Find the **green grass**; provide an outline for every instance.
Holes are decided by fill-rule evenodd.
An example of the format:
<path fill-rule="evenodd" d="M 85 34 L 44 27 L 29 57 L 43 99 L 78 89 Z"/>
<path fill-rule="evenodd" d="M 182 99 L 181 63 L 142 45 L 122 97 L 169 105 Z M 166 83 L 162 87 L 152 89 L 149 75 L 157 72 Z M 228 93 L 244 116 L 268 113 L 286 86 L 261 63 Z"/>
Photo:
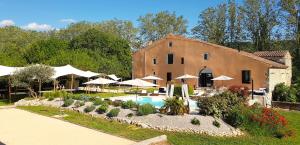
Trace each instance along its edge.
<path fill-rule="evenodd" d="M 0 106 L 12 105 L 14 103 L 9 103 L 9 101 L 5 99 L 6 100 L 2 100 L 1 98 L 0 102 Z"/>
<path fill-rule="evenodd" d="M 197 134 L 160 131 L 149 129 L 145 129 L 139 128 L 135 126 L 126 124 L 122 124 L 114 121 L 110 121 L 100 118 L 95 118 L 91 116 L 79 113 L 73 111 L 65 110 L 63 112 L 69 115 L 63 119 L 63 120 L 83 126 L 101 131 L 110 134 L 127 138 L 132 140 L 139 141 L 143 140 L 164 134 L 168 136 L 169 141 L 175 145 L 198 145 L 202 144 L 217 145 L 229 145 L 233 144 L 254 145 L 295 145 L 300 144 L 300 137 L 299 139 L 300 131 L 300 112 L 292 111 L 280 111 L 289 121 L 290 125 L 294 127 L 296 132 L 296 138 L 278 139 L 273 137 L 257 136 L 253 136 L 247 135 L 240 137 L 215 137 L 204 135 Z M 43 115 L 50 116 L 54 115 L 59 114 L 60 110 L 57 108 L 41 106 L 30 106 L 24 107 L 19 107 L 19 108 Z"/>

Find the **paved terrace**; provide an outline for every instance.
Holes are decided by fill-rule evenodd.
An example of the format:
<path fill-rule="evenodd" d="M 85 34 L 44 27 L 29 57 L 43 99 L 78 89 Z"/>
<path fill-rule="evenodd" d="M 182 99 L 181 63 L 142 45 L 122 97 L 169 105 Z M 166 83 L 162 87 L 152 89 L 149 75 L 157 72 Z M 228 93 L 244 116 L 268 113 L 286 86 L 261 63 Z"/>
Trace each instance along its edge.
<path fill-rule="evenodd" d="M 1 115 L 0 124 L 0 140 L 3 144 L 10 145 L 97 145 L 101 144 L 106 145 L 129 145 L 135 142 L 126 139 L 114 136 L 83 127 L 56 119 L 39 115 L 22 110 L 17 109 L 13 108 L 0 109 L 0 117 Z"/>

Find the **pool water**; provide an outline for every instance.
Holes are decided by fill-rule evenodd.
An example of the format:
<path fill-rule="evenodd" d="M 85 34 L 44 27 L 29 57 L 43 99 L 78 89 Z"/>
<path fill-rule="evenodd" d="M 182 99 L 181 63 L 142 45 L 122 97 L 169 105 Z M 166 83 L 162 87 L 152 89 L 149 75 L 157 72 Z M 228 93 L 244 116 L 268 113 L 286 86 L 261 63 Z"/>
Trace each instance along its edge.
<path fill-rule="evenodd" d="M 137 99 L 137 103 L 142 105 L 147 103 L 151 104 L 157 108 L 161 108 L 164 104 L 164 100 L 160 98 L 143 97 L 140 97 Z M 192 100 L 189 100 L 190 106 L 191 109 L 195 109 L 199 107 L 197 107 L 197 102 Z"/>

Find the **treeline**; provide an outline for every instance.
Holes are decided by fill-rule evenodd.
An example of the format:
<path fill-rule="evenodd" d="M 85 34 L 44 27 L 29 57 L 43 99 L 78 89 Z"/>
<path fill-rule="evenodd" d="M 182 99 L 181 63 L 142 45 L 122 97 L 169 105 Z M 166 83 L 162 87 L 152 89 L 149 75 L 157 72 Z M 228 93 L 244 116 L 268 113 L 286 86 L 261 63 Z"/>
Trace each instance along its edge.
<path fill-rule="evenodd" d="M 114 73 L 122 77 L 130 77 L 131 71 L 131 53 L 136 50 L 142 48 L 150 41 L 155 41 L 165 36 L 170 33 L 183 35 L 200 39 L 214 43 L 250 52 L 268 50 L 289 50 L 293 57 L 293 76 L 300 76 L 300 60 L 299 53 L 300 35 L 297 27 L 297 4 L 300 8 L 300 0 L 247 0 L 237 3 L 233 0 L 230 0 L 215 7 L 210 7 L 200 12 L 197 25 L 190 30 L 187 27 L 188 21 L 182 16 L 178 16 L 173 12 L 164 11 L 153 14 L 147 14 L 138 18 L 139 25 L 136 28 L 131 21 L 114 19 L 100 22 L 82 22 L 74 23 L 63 29 L 46 32 L 41 32 L 27 31 L 17 27 L 6 27 L 0 28 L 0 64 L 11 66 L 22 66 L 27 64 L 38 63 L 53 65 L 61 65 L 70 64 L 82 69 L 88 69 L 94 71 L 105 73 Z"/>

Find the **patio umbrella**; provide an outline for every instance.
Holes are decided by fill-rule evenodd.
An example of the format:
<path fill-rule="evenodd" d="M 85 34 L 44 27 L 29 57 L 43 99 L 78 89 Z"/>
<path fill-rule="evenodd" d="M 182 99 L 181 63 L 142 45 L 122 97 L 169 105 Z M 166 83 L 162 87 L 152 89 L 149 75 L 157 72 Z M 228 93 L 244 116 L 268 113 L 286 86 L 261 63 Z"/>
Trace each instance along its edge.
<path fill-rule="evenodd" d="M 223 85 L 223 81 L 226 81 L 234 79 L 233 78 L 223 75 L 220 76 L 212 79 L 210 80 L 222 81 L 222 87 Z"/>
<path fill-rule="evenodd" d="M 159 85 L 157 85 L 152 83 L 139 79 L 132 79 L 134 80 L 129 80 L 121 82 L 120 82 L 117 84 L 123 85 L 127 85 L 134 86 L 138 89 L 140 87 L 154 87 Z M 137 89 L 136 91 L 136 102 L 137 100 Z"/>
<path fill-rule="evenodd" d="M 106 75 L 113 80 L 117 81 L 121 79 L 122 78 L 118 78 L 115 74 L 110 74 L 112 75 Z"/>
<path fill-rule="evenodd" d="M 180 76 L 175 79 L 197 79 L 199 77 L 195 76 L 194 76 L 187 74 Z"/>
<path fill-rule="evenodd" d="M 146 80 L 164 80 L 160 78 L 155 76 L 150 75 L 148 76 L 147 76 L 141 79 Z"/>
<path fill-rule="evenodd" d="M 83 84 L 88 85 L 92 84 L 95 85 L 103 85 L 107 84 L 116 83 L 117 81 L 107 79 L 103 78 L 97 78 L 99 79 L 92 80 L 85 83 Z"/>

